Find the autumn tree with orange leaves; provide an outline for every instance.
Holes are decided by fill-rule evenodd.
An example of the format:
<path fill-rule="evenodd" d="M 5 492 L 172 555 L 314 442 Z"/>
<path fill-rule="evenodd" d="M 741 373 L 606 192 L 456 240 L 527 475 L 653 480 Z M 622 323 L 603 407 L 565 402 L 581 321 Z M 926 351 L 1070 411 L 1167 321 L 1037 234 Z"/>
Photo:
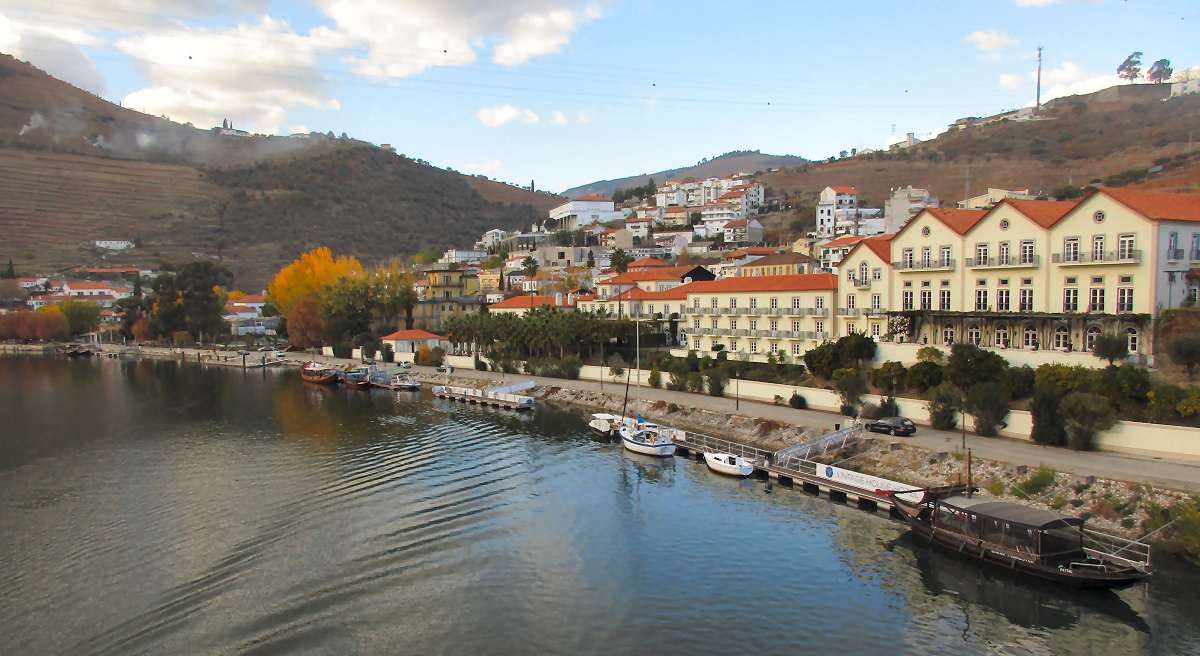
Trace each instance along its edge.
<path fill-rule="evenodd" d="M 329 248 L 321 247 L 306 253 L 280 271 L 268 288 L 268 296 L 282 316 L 289 317 L 302 299 L 307 297 L 315 300 L 319 306 L 326 294 L 326 286 L 332 286 L 340 277 L 363 274 L 363 268 L 353 256 L 334 258 Z M 291 330 L 289 318 L 289 335 Z"/>

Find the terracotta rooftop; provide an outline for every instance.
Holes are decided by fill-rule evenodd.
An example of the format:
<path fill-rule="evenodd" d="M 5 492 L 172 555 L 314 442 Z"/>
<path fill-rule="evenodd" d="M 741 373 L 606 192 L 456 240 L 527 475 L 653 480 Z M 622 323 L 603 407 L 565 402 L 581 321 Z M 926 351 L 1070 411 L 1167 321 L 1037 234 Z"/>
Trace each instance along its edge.
<path fill-rule="evenodd" d="M 837 275 L 828 273 L 806 274 L 772 276 L 734 277 L 711 281 L 694 282 L 680 287 L 691 293 L 733 292 L 742 291 L 755 292 L 764 291 L 799 291 L 836 290 L 838 283 Z"/>
<path fill-rule="evenodd" d="M 1112 198 L 1151 219 L 1159 219 L 1200 222 L 1200 195 L 1156 192 L 1116 188 L 1101 187 L 1094 193 L 1102 193 Z"/>
<path fill-rule="evenodd" d="M 1053 201 L 1019 200 L 1006 198 L 1000 201 L 993 210 L 1003 205 L 1009 205 L 1042 227 L 1047 228 L 1052 226 L 1078 205 L 1079 201 Z"/>
<path fill-rule="evenodd" d="M 440 336 L 432 334 L 423 330 L 415 329 L 411 330 L 402 330 L 383 337 L 380 340 L 403 340 L 426 339 L 442 339 Z"/>

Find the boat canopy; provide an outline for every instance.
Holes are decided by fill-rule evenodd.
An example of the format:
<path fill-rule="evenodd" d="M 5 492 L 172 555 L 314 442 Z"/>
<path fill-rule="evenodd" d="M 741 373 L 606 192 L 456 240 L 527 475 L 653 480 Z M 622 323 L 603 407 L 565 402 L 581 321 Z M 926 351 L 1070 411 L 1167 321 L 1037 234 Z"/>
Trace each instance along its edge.
<path fill-rule="evenodd" d="M 950 508 L 1043 531 L 1052 529 L 1084 525 L 1084 520 L 1015 503 L 1000 501 L 988 498 L 955 496 L 942 499 L 939 503 Z"/>

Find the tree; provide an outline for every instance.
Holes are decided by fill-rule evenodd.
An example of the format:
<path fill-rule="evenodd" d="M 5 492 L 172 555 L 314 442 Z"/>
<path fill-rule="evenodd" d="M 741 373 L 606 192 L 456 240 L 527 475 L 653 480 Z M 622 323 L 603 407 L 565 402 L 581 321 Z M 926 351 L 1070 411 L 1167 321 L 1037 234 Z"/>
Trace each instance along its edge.
<path fill-rule="evenodd" d="M 943 369 L 939 364 L 932 362 L 918 362 L 908 369 L 907 377 L 904 383 L 905 388 L 923 391 L 931 389 L 941 384 L 943 380 Z"/>
<path fill-rule="evenodd" d="M 185 329 L 198 338 L 227 332 L 228 326 L 222 316 L 226 298 L 221 288 L 230 282 L 232 275 L 225 267 L 211 261 L 194 261 L 179 267 L 178 272 L 161 274 L 154 280 L 152 293 L 146 297 L 145 307 L 150 308 L 150 329 L 153 335 L 168 336 Z"/>
<path fill-rule="evenodd" d="M 368 277 L 362 274 L 355 275 L 351 274 L 341 277 L 326 289 L 326 293 L 320 305 L 320 314 L 325 326 L 329 332 L 332 341 L 341 341 L 355 335 L 369 332 L 373 305 L 371 286 Z"/>
<path fill-rule="evenodd" d="M 1061 399 L 1060 412 L 1063 416 L 1069 444 L 1074 450 L 1089 450 L 1094 448 L 1096 435 L 1100 432 L 1111 428 L 1116 422 L 1115 414 L 1107 399 L 1096 395 L 1080 392 L 1074 392 Z"/>
<path fill-rule="evenodd" d="M 621 248 L 616 248 L 612 254 L 610 259 L 610 263 L 613 270 L 619 274 L 623 274 L 627 272 L 629 264 L 633 262 L 633 258 L 629 255 Z"/>
<path fill-rule="evenodd" d="M 1160 84 L 1168 81 L 1172 76 L 1174 72 L 1170 65 L 1170 61 L 1166 59 L 1161 59 L 1153 63 L 1147 74 L 1147 78 L 1153 83 Z"/>
<path fill-rule="evenodd" d="M 669 389 L 676 391 L 685 391 L 687 387 L 687 378 L 690 372 L 690 369 L 686 361 L 681 360 L 677 360 L 669 366 L 669 380 L 668 385 Z"/>
<path fill-rule="evenodd" d="M 1139 77 L 1141 73 L 1141 62 L 1142 52 L 1134 52 L 1126 58 L 1123 63 L 1118 66 L 1116 70 L 1118 77 L 1131 83 Z"/>
<path fill-rule="evenodd" d="M 661 378 L 661 373 L 657 363 L 654 363 L 651 368 L 647 381 L 650 386 L 654 388 L 661 388 L 662 381 Z"/>
<path fill-rule="evenodd" d="M 608 361 L 609 366 L 608 375 L 614 379 L 614 382 L 618 382 L 621 377 L 624 373 L 623 361 L 619 354 L 613 354 Z"/>
<path fill-rule="evenodd" d="M 861 396 L 868 391 L 866 382 L 855 368 L 840 368 L 833 373 L 834 383 L 834 388 L 838 395 L 841 403 L 841 413 L 847 416 L 856 416 L 856 409 L 861 403 Z"/>
<path fill-rule="evenodd" d="M 1123 336 L 1113 333 L 1105 333 L 1095 337 L 1092 354 L 1099 359 L 1108 361 L 1109 365 L 1112 366 L 1116 360 L 1124 360 L 1128 355 L 1128 340 Z"/>
<path fill-rule="evenodd" d="M 965 410 L 974 417 L 975 433 L 980 436 L 991 437 L 998 434 L 998 429 L 1007 425 L 1005 421 L 1010 410 L 1009 398 L 998 381 L 987 381 L 974 384 L 968 389 Z"/>
<path fill-rule="evenodd" d="M 1066 431 L 1063 417 L 1059 410 L 1061 398 L 1054 387 L 1041 385 L 1036 387 L 1029 404 L 1032 421 L 1031 440 L 1038 444 L 1049 446 L 1064 446 L 1067 441 Z"/>
<path fill-rule="evenodd" d="M 1001 380 L 1007 367 L 1007 361 L 997 353 L 984 350 L 967 343 L 956 343 L 952 345 L 950 357 L 943 371 L 944 377 L 962 390 L 966 390 L 980 382 L 989 382 Z"/>
<path fill-rule="evenodd" d="M 805 365 L 811 374 L 820 378 L 831 379 L 835 370 L 842 368 L 841 352 L 833 342 L 825 342 L 820 345 L 805 352 L 804 357 Z"/>
<path fill-rule="evenodd" d="M 927 403 L 926 407 L 929 412 L 931 426 L 936 430 L 953 430 L 957 425 L 956 413 L 960 410 L 962 403 L 962 392 L 952 383 L 946 381 L 929 390 L 925 396 Z"/>
<path fill-rule="evenodd" d="M 51 304 L 43 307 L 37 312 L 36 333 L 37 338 L 44 341 L 59 340 L 64 339 L 70 335 L 70 328 L 68 322 L 56 305 Z"/>
<path fill-rule="evenodd" d="M 854 362 L 860 369 L 863 362 L 874 359 L 877 348 L 876 342 L 862 333 L 851 333 L 839 339 L 836 343 L 837 349 L 843 362 Z"/>
<path fill-rule="evenodd" d="M 305 297 L 312 297 L 319 302 L 324 297 L 326 285 L 331 285 L 341 276 L 352 274 L 361 274 L 363 269 L 356 259 L 352 257 L 333 258 L 329 248 L 318 248 L 304 254 L 297 260 L 280 270 L 268 288 L 268 295 L 283 316 L 290 316 L 296 304 Z"/>
<path fill-rule="evenodd" d="M 94 330 L 98 327 L 101 310 L 99 306 L 93 302 L 80 299 L 66 299 L 58 304 L 58 309 L 69 325 L 70 334 L 77 335 Z"/>
<path fill-rule="evenodd" d="M 7 269 L 1 277 L 7 279 L 13 279 L 17 278 L 11 256 L 8 261 Z"/>
<path fill-rule="evenodd" d="M 917 350 L 917 356 L 918 362 L 922 362 L 941 363 L 944 356 L 943 352 L 938 348 L 931 346 L 925 346 Z"/>
<path fill-rule="evenodd" d="M 534 278 L 539 270 L 539 265 L 536 259 L 531 255 L 523 259 L 521 263 L 521 266 L 525 274 L 527 280 Z"/>
<path fill-rule="evenodd" d="M 878 367 L 870 372 L 870 379 L 873 386 L 878 389 L 891 392 L 894 386 L 903 389 L 906 382 L 907 370 L 900 361 L 888 361 Z"/>
<path fill-rule="evenodd" d="M 318 304 L 314 297 L 306 297 L 296 304 L 288 318 L 289 339 L 293 345 L 305 348 L 316 347 L 324 344 L 325 329 L 320 317 Z"/>
<path fill-rule="evenodd" d="M 714 367 L 705 372 L 705 378 L 707 383 L 708 391 L 711 396 L 718 397 L 724 396 L 724 391 L 727 381 L 724 372 L 719 368 Z"/>
<path fill-rule="evenodd" d="M 1200 364 L 1200 334 L 1193 333 L 1180 335 L 1167 344 L 1166 351 L 1173 362 L 1186 368 L 1189 381 L 1193 380 L 1193 372 L 1195 367 Z"/>

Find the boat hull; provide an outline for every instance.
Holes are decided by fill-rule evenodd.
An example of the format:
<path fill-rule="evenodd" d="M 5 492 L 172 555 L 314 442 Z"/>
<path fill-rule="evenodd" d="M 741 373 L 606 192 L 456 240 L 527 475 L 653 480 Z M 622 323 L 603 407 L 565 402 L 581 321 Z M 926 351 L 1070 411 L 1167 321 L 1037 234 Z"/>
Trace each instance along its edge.
<path fill-rule="evenodd" d="M 661 457 L 670 456 L 674 454 L 675 450 L 675 443 L 650 443 L 643 440 L 639 439 L 640 435 L 623 427 L 618 432 L 625 448 L 636 453 Z"/>
<path fill-rule="evenodd" d="M 704 453 L 706 465 L 715 472 L 731 476 L 745 477 L 751 475 L 754 471 L 753 465 L 747 464 L 731 464 L 725 459 L 731 457 L 727 454 Z"/>
<path fill-rule="evenodd" d="M 1148 577 L 1150 573 L 1128 567 L 1111 566 L 1113 571 L 1102 571 L 1098 568 L 1079 571 L 1027 560 L 992 549 L 978 541 L 965 539 L 942 530 L 935 530 L 930 522 L 922 518 L 922 506 L 893 497 L 895 505 L 916 533 L 936 545 L 993 566 L 1082 589 L 1113 589 L 1129 586 Z"/>

